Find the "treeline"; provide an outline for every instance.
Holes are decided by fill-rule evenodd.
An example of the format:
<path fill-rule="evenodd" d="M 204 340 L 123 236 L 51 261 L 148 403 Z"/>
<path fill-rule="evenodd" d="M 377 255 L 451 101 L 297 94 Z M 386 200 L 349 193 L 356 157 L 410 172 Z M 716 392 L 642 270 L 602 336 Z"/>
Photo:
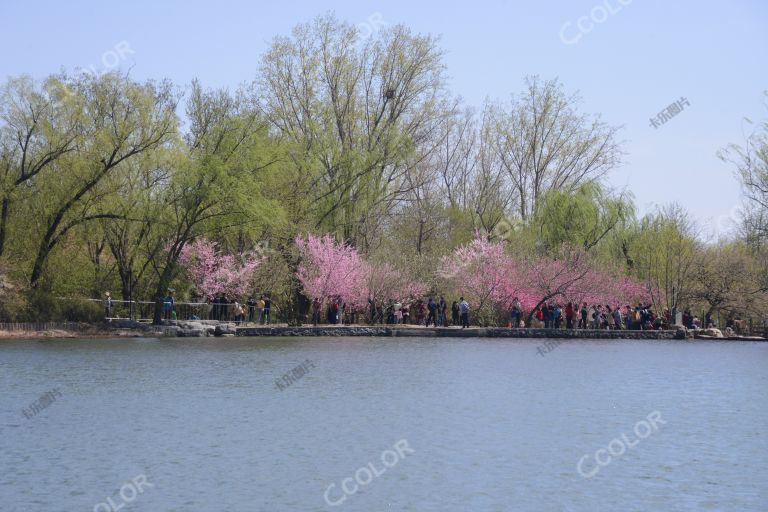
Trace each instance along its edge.
<path fill-rule="evenodd" d="M 308 308 L 296 275 L 301 260 L 295 237 L 327 233 L 353 247 L 370 260 L 417 278 L 433 292 L 441 292 L 438 268 L 444 258 L 479 235 L 520 257 L 557 258 L 565 245 L 586 251 L 597 270 L 620 271 L 646 284 L 659 308 L 696 308 L 756 317 L 765 311 L 768 276 L 765 246 L 768 179 L 765 125 L 742 145 L 723 150 L 744 184 L 749 209 L 739 234 L 726 242 L 704 243 L 699 228 L 679 206 L 671 205 L 638 219 L 631 195 L 608 189 L 605 175 L 621 163 L 623 152 L 616 128 L 579 111 L 579 99 L 556 80 L 528 77 L 523 90 L 506 101 L 489 101 L 476 111 L 450 92 L 438 39 L 395 25 L 362 40 L 355 27 L 328 15 L 296 27 L 290 36 L 276 37 L 254 71 L 254 82 L 235 90 L 210 90 L 195 82 L 185 87 L 165 81 L 139 82 L 124 74 L 82 75 L 54 74 L 42 80 L 16 76 L 3 85 L 0 100 L 0 315 L 1 319 L 40 319 L 50 312 L 51 297 L 101 298 L 108 289 L 116 297 L 155 300 L 173 286 L 181 300 L 196 293 L 179 262 L 186 246 L 200 238 L 216 241 L 221 252 L 242 259 L 257 253 L 262 262 L 254 276 L 253 291 L 270 293 L 288 321 L 298 319 Z"/>

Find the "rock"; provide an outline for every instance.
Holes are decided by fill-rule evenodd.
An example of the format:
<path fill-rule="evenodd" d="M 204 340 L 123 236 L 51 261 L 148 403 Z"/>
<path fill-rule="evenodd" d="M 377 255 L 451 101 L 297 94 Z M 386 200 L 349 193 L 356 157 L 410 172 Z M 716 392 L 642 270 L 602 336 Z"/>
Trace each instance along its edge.
<path fill-rule="evenodd" d="M 186 330 L 205 330 L 206 326 L 201 323 L 202 322 L 196 321 L 183 321 L 178 323 L 179 327 Z"/>
<path fill-rule="evenodd" d="M 112 319 L 106 323 L 106 326 L 113 329 L 123 329 L 121 330 L 131 329 L 144 331 L 148 331 L 153 330 L 152 326 L 138 322 L 133 320 L 125 319 Z"/>
<path fill-rule="evenodd" d="M 180 329 L 175 333 L 179 337 L 203 337 L 206 335 L 204 330 L 200 329 Z"/>
<path fill-rule="evenodd" d="M 723 334 L 719 329 L 715 328 L 708 328 L 701 332 L 705 335 L 714 337 L 719 338 L 724 338 Z"/>
<path fill-rule="evenodd" d="M 219 324 L 215 326 L 214 333 L 215 336 L 223 336 L 228 334 L 235 335 L 236 333 L 236 324 Z"/>

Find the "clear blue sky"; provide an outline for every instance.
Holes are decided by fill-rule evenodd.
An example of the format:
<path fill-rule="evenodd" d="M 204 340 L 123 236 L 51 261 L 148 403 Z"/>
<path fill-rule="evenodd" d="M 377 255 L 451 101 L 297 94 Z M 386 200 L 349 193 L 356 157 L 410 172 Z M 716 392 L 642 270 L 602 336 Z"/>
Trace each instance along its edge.
<path fill-rule="evenodd" d="M 197 77 L 207 86 L 234 86 L 253 80 L 259 59 L 274 35 L 288 34 L 292 26 L 332 9 L 341 18 L 358 25 L 378 13 L 387 24 L 405 23 L 417 31 L 440 35 L 453 90 L 469 104 L 480 107 L 485 97 L 503 98 L 522 89 L 524 75 L 538 74 L 546 78 L 559 77 L 568 91 L 579 91 L 584 99 L 582 111 L 601 114 L 607 122 L 624 126 L 621 137 L 626 140 L 626 164 L 611 174 L 609 184 L 634 192 L 641 213 L 671 201 L 681 202 L 707 229 L 728 228 L 727 216 L 740 202 L 740 189 L 730 166 L 717 160 L 716 151 L 731 142 L 743 142 L 742 134 L 750 129 L 741 119 L 765 120 L 768 116 L 761 93 L 768 89 L 768 3 L 764 0 L 700 1 L 624 0 L 563 0 L 532 2 L 480 0 L 459 3 L 392 0 L 385 2 L 356 1 L 316 2 L 221 0 L 215 2 L 146 0 L 123 2 L 81 1 L 4 1 L 0 6 L 2 57 L 0 61 L 0 79 L 25 73 L 38 77 L 64 69 L 103 68 L 102 59 L 118 43 L 125 40 L 133 52 L 118 66 L 131 69 L 134 78 L 169 78 L 182 85 Z M 650 118 L 682 96 L 691 106 L 655 130 L 650 125 Z M 601 23 L 582 19 L 583 34 L 576 25 L 580 17 L 591 15 Z M 564 44 L 580 36 L 576 44 Z"/>

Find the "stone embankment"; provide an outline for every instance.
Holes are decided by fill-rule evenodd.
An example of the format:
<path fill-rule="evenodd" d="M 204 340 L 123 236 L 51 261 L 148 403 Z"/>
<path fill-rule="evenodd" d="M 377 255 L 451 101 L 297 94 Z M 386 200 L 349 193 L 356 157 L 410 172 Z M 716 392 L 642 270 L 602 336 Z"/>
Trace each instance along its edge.
<path fill-rule="evenodd" d="M 332 326 L 280 327 L 259 326 L 255 327 L 236 327 L 237 336 L 255 337 L 262 336 L 320 336 L 339 337 L 362 336 L 403 337 L 456 337 L 525 338 L 561 338 L 584 339 L 640 339 L 657 340 L 686 339 L 686 333 L 682 330 L 644 331 L 602 330 L 555 329 L 471 328 L 465 329 L 451 328 L 397 327 L 371 326 Z"/>

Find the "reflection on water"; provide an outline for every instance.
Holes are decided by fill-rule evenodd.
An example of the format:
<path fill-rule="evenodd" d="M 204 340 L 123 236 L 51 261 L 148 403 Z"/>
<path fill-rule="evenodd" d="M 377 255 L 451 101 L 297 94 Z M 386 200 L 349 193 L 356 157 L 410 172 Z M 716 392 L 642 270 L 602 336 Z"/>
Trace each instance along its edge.
<path fill-rule="evenodd" d="M 351 338 L 244 339 L 0 341 L 0 509 L 4 511 L 292 511 L 296 510 L 405 511 L 761 511 L 767 510 L 768 450 L 768 344 L 715 342 L 567 341 L 542 358 L 534 340 Z M 61 394 L 29 418 L 22 412 L 54 388 Z"/>

